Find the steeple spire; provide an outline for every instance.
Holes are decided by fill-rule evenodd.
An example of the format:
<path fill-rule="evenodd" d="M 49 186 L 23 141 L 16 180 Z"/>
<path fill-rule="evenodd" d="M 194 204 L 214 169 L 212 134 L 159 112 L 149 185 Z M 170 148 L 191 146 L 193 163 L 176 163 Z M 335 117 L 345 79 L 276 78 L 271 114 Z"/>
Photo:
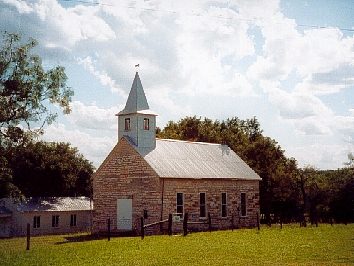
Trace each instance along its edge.
<path fill-rule="evenodd" d="M 138 113 L 139 111 L 148 110 L 149 106 L 146 98 L 140 78 L 138 72 L 136 72 L 135 76 L 129 95 L 124 109 L 120 112 L 119 111 L 119 115 L 123 114 L 127 114 Z"/>
<path fill-rule="evenodd" d="M 117 114 L 118 118 L 118 137 L 119 141 L 123 137 L 128 138 L 138 152 L 143 155 L 148 153 L 156 147 L 156 135 L 155 131 L 156 127 L 156 118 L 157 114 L 150 110 L 138 72 L 136 72 L 130 92 L 124 109 Z"/>

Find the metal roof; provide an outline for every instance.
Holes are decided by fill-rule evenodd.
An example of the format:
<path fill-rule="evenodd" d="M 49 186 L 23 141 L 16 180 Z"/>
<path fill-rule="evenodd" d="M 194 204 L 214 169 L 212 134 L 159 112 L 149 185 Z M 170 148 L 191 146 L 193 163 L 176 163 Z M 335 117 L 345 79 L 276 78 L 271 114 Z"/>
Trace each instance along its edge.
<path fill-rule="evenodd" d="M 19 211 L 25 212 L 34 211 L 77 211 L 92 210 L 92 203 L 88 197 L 51 197 L 49 198 L 30 198 L 18 204 L 17 209 Z"/>
<path fill-rule="evenodd" d="M 10 217 L 12 215 L 12 211 L 8 209 L 4 206 L 0 206 L 0 217 Z"/>
<path fill-rule="evenodd" d="M 152 151 L 144 156 L 144 158 L 161 178 L 232 178 L 252 180 L 261 180 L 259 176 L 233 151 L 226 145 L 197 142 L 180 141 L 168 139 L 156 139 L 156 148 Z"/>
<path fill-rule="evenodd" d="M 156 115 L 156 114 L 149 110 L 149 107 L 144 91 L 138 72 L 137 71 L 126 103 L 126 104 L 124 109 L 117 114 L 118 115 L 124 115 L 129 114 L 138 113 L 139 111 L 145 114 L 147 111 L 149 115 L 150 114 Z"/>

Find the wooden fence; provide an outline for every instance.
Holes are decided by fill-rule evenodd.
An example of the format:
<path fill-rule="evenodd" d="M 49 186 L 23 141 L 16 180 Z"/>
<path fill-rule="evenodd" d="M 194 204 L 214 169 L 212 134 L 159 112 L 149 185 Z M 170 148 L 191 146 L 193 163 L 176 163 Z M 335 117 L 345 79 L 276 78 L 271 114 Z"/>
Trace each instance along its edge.
<path fill-rule="evenodd" d="M 152 226 L 159 224 L 161 226 L 163 223 L 168 222 L 168 235 L 172 236 L 172 214 L 169 214 L 169 218 L 164 220 L 159 221 L 148 224 L 144 224 L 144 219 L 145 218 L 141 217 L 141 238 L 144 239 L 145 233 L 145 229 Z"/>

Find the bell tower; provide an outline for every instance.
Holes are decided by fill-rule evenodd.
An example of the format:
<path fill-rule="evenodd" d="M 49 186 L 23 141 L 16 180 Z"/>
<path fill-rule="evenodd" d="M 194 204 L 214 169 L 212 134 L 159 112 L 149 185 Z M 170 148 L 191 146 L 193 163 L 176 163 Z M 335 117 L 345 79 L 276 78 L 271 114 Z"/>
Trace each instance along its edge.
<path fill-rule="evenodd" d="M 135 147 L 135 148 L 141 155 L 145 155 L 156 148 L 156 114 L 150 110 L 138 72 L 136 72 L 135 76 L 127 101 L 124 109 L 117 114 L 118 118 L 118 141 L 124 136 L 128 138 Z"/>

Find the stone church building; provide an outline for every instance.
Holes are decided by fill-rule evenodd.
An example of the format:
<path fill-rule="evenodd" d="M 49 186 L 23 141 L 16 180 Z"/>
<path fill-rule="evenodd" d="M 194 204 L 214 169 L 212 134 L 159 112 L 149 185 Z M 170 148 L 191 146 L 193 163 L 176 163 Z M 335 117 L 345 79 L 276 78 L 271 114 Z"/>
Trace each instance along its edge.
<path fill-rule="evenodd" d="M 93 199 L 94 203 L 93 226 L 93 232 L 97 233 L 107 231 L 107 219 L 111 220 L 111 231 L 116 232 L 127 231 L 140 232 L 140 218 L 144 217 L 145 224 L 167 219 L 170 213 L 174 215 L 173 232 L 181 231 L 182 218 L 179 222 L 178 216 L 182 217 L 187 212 L 190 221 L 199 222 L 206 221 L 209 213 L 211 218 L 212 228 L 217 229 L 229 229 L 233 225 L 237 227 L 256 227 L 259 210 L 259 187 L 260 177 L 233 151 L 226 145 L 165 139 L 156 139 L 155 131 L 157 114 L 150 110 L 138 73 L 136 73 L 125 108 L 117 114 L 118 118 L 118 142 L 94 174 L 93 181 Z M 194 230 L 204 230 L 208 227 L 203 224 L 193 224 Z M 152 229 L 152 233 L 159 233 L 161 227 L 157 226 Z"/>

